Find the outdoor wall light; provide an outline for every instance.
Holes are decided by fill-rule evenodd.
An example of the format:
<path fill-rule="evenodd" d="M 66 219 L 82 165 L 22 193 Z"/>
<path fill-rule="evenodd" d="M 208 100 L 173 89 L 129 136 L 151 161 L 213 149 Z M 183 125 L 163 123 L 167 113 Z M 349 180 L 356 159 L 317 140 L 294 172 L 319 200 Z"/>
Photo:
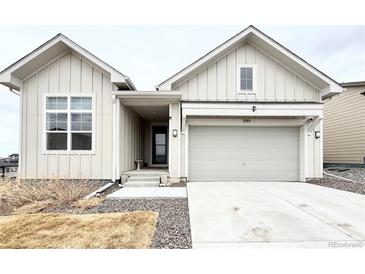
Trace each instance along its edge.
<path fill-rule="evenodd" d="M 173 129 L 172 133 L 173 137 L 177 137 L 178 136 L 178 132 L 177 129 Z"/>
<path fill-rule="evenodd" d="M 318 139 L 320 138 L 320 131 L 315 131 L 315 138 Z"/>

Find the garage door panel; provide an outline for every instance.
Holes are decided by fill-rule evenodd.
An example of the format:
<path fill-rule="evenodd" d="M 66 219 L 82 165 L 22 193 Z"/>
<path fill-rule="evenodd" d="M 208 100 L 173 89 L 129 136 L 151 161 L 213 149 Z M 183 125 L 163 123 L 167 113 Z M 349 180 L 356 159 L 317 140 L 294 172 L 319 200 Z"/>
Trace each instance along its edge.
<path fill-rule="evenodd" d="M 194 181 L 295 181 L 299 178 L 299 127 L 191 127 L 189 131 L 189 180 Z"/>

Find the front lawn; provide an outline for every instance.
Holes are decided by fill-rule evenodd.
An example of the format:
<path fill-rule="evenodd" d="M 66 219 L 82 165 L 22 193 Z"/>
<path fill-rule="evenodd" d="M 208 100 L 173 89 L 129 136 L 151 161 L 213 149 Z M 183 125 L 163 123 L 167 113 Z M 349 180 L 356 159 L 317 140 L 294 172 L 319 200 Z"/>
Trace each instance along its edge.
<path fill-rule="evenodd" d="M 50 214 L 26 214 L 0 217 L 0 248 L 149 248 L 153 238 L 158 217 L 158 213 L 150 211 L 136 211 L 128 213 L 82 214 L 84 215 L 48 213 Z"/>

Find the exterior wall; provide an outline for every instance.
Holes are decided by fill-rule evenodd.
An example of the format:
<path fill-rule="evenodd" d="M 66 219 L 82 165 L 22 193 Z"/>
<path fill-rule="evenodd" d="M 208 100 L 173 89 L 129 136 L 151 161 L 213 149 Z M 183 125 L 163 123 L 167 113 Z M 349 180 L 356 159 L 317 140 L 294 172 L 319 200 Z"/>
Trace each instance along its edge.
<path fill-rule="evenodd" d="M 108 74 L 91 65 L 87 61 L 73 53 L 68 52 L 48 64 L 23 81 L 23 88 L 21 92 L 21 149 L 19 174 L 21 179 L 47 178 L 104 179 L 112 179 L 112 97 L 111 93 L 113 87 Z M 95 127 L 94 131 L 95 153 L 51 153 L 45 154 L 43 150 L 44 118 L 44 95 L 48 93 L 69 93 L 78 94 L 83 92 L 94 94 L 95 112 L 93 116 Z"/>
<path fill-rule="evenodd" d="M 325 101 L 324 110 L 324 163 L 345 164 L 364 164 L 365 150 L 365 96 L 361 95 L 360 93 L 365 91 L 365 86 L 361 87 L 350 87 L 341 94 L 333 97 Z"/>
<path fill-rule="evenodd" d="M 182 100 L 193 101 L 266 101 L 321 101 L 319 90 L 309 83 L 255 46 L 249 43 L 245 43 L 217 60 L 213 60 L 210 64 L 193 75 L 189 79 L 182 82 L 178 82 L 171 88 L 182 92 Z M 256 64 L 257 70 L 257 93 L 252 95 L 243 95 L 237 94 L 237 70 L 239 64 Z"/>
<path fill-rule="evenodd" d="M 131 108 L 120 103 L 120 127 L 119 125 L 120 133 L 120 137 L 119 141 L 121 142 L 119 154 L 121 165 L 120 164 L 121 169 L 120 172 L 135 169 L 135 160 L 143 158 L 144 144 L 144 123 L 137 113 L 131 109 Z"/>

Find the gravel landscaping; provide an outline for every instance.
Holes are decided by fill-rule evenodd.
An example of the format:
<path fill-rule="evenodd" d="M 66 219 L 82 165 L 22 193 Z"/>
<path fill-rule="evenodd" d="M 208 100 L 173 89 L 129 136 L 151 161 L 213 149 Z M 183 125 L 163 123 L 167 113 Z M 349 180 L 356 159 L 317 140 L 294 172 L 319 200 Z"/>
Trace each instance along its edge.
<path fill-rule="evenodd" d="M 347 191 L 365 195 L 365 184 L 361 183 L 356 183 L 339 179 L 334 177 L 330 176 L 324 174 L 323 178 L 321 179 L 315 179 L 307 180 L 306 183 L 309 183 L 318 185 L 331 188 Z"/>
<path fill-rule="evenodd" d="M 112 200 L 106 200 L 96 207 L 88 209 L 69 207 L 60 207 L 48 208 L 42 212 L 70 213 L 77 214 L 104 213 L 123 212 L 130 212 L 139 210 L 146 211 L 153 211 L 159 213 L 156 229 L 151 248 L 166 248 L 170 249 L 174 248 L 181 249 L 192 248 L 189 216 L 188 203 L 188 199 L 178 199 L 134 199 Z"/>
<path fill-rule="evenodd" d="M 339 176 L 352 180 L 362 183 L 365 183 L 365 168 L 328 168 L 324 169 L 325 172 L 331 174 L 338 176 Z"/>

